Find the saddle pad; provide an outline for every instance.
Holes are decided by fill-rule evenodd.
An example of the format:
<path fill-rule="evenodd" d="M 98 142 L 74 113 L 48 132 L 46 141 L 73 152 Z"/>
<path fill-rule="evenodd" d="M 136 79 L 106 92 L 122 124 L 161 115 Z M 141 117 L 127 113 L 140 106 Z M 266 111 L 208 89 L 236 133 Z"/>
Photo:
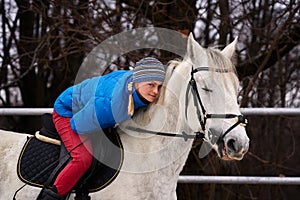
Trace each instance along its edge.
<path fill-rule="evenodd" d="M 23 147 L 19 157 L 17 168 L 17 174 L 21 181 L 32 186 L 36 186 L 42 188 L 54 169 L 59 164 L 58 159 L 59 161 L 60 151 L 61 147 L 57 145 L 46 143 L 39 140 L 34 136 L 28 138 Z M 115 153 L 113 153 L 113 158 L 111 152 L 106 149 L 100 149 L 101 152 L 106 152 L 104 156 L 106 160 L 107 159 L 114 159 L 114 167 L 110 167 L 100 162 L 96 159 L 93 160 L 93 165 L 79 181 L 73 190 L 85 188 L 89 192 L 96 192 L 104 188 L 110 184 L 118 175 L 123 162 L 123 158 L 124 154 L 122 144 L 118 134 L 114 133 L 109 134 L 105 134 L 108 139 L 116 146 L 118 147 Z M 104 145 L 97 145 L 100 146 L 106 146 Z"/>
<path fill-rule="evenodd" d="M 19 157 L 17 168 L 17 173 L 19 177 L 23 182 L 33 186 L 43 187 L 43 185 L 47 180 L 51 173 L 55 168 L 58 164 L 60 150 L 60 146 L 43 142 L 39 140 L 34 136 L 28 138 L 23 147 L 21 153 Z"/>

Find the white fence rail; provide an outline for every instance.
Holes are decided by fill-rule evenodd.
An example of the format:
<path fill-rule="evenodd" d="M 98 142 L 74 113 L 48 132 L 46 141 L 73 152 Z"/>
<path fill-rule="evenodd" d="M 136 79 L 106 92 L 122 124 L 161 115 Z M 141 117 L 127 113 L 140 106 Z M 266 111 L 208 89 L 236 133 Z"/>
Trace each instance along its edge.
<path fill-rule="evenodd" d="M 272 116 L 279 115 L 287 115 L 291 116 L 291 115 L 295 116 L 296 115 L 300 116 L 300 108 L 241 108 L 242 115 L 243 114 L 247 116 L 254 115 L 270 115 L 268 116 L 274 115 Z"/>
<path fill-rule="evenodd" d="M 287 185 L 300 185 L 300 177 L 267 177 L 245 176 L 183 176 L 183 175 L 179 177 L 178 183 L 196 183 L 201 184 L 205 183 L 228 184 L 256 184 Z M 255 115 L 270 116 L 283 115 L 296 116 L 300 116 L 300 108 L 240 108 L 243 115 L 250 116 Z M 0 116 L 3 115 L 40 115 L 46 113 L 52 113 L 53 109 L 51 108 L 0 108 Z"/>
<path fill-rule="evenodd" d="M 179 177 L 178 183 L 193 183 L 202 184 L 206 183 L 227 184 L 252 184 L 259 185 L 257 184 L 264 185 L 300 185 L 300 177 L 267 177 L 247 176 L 185 176 L 183 175 Z"/>
<path fill-rule="evenodd" d="M 300 116 L 300 108 L 241 108 L 242 115 L 243 114 L 247 116 L 258 115 L 270 116 L 273 115 L 279 115 Z M 44 113 L 52 113 L 53 109 L 51 108 L 0 108 L 0 116 L 3 115 L 40 115 Z"/>
<path fill-rule="evenodd" d="M 51 108 L 0 108 L 0 116 L 3 115 L 41 115 L 45 113 L 52 113 L 53 111 L 53 109 Z"/>

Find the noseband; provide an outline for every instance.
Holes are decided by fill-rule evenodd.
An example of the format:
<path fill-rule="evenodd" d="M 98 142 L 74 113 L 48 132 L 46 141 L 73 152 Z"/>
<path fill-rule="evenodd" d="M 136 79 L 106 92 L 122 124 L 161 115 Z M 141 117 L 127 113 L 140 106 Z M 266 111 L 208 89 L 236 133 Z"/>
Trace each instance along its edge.
<path fill-rule="evenodd" d="M 194 78 L 194 74 L 200 71 L 209 71 L 209 67 L 199 67 L 197 68 L 192 70 L 191 73 L 191 78 L 189 82 L 189 87 L 187 90 L 188 93 L 190 86 L 192 89 L 194 99 L 194 103 L 197 108 L 199 104 L 201 108 L 197 110 L 197 114 L 200 125 L 203 132 L 205 132 L 206 128 L 206 123 L 207 119 L 231 119 L 233 118 L 237 121 L 230 127 L 222 134 L 221 139 L 222 139 L 232 130 L 237 126 L 239 125 L 246 126 L 248 122 L 246 118 L 242 115 L 232 114 L 207 114 L 206 109 L 205 109 L 200 96 L 197 86 L 197 84 Z M 232 70 L 220 69 L 216 69 L 218 68 L 214 69 L 214 72 L 223 73 L 227 73 L 231 71 Z M 201 113 L 200 114 L 200 110 L 203 112 Z"/>

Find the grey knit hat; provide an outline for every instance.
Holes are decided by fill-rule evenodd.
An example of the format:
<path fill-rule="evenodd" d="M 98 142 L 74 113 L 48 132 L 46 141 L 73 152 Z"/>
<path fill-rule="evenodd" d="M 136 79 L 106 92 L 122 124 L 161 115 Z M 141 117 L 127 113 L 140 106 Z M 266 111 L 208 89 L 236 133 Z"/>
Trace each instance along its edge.
<path fill-rule="evenodd" d="M 159 81 L 164 82 L 165 76 L 165 69 L 163 65 L 160 61 L 155 58 L 151 57 L 147 57 L 138 61 L 134 67 L 133 78 L 133 82 L 138 82 L 155 81 Z"/>

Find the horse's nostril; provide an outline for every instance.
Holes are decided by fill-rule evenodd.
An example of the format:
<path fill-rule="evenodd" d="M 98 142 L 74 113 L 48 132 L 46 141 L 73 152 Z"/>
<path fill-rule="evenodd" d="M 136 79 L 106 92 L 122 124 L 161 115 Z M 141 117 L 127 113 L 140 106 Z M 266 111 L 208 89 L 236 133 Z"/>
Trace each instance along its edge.
<path fill-rule="evenodd" d="M 228 149 L 233 151 L 236 152 L 237 152 L 238 148 L 237 150 L 235 143 L 236 141 L 233 139 L 231 139 L 227 141 L 227 147 Z"/>

